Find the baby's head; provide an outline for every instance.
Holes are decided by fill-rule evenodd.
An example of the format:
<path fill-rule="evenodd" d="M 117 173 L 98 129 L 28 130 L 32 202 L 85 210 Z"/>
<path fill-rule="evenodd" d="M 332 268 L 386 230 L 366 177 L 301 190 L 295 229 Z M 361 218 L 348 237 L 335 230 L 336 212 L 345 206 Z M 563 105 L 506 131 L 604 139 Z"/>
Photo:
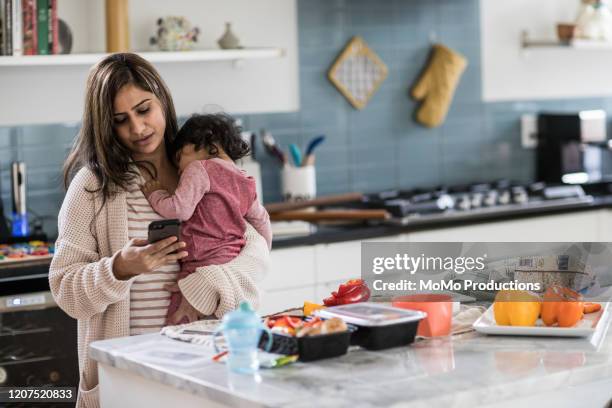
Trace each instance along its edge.
<path fill-rule="evenodd" d="M 173 155 L 181 172 L 190 163 L 195 160 L 202 160 L 216 157 L 235 161 L 249 154 L 249 145 L 241 138 L 241 128 L 235 124 L 235 120 L 227 114 L 196 114 L 188 119 L 178 132 L 173 145 Z"/>

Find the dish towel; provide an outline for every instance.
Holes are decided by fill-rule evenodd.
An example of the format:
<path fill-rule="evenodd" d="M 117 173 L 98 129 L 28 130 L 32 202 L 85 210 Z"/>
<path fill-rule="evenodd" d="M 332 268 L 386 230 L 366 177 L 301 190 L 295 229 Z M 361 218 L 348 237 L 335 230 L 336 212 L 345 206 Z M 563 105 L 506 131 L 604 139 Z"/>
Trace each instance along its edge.
<path fill-rule="evenodd" d="M 461 305 L 460 311 L 455 315 L 454 315 L 452 320 L 451 335 L 456 335 L 466 333 L 474 330 L 472 326 L 475 321 L 486 311 L 486 308 L 482 306 L 473 306 Z"/>
<path fill-rule="evenodd" d="M 213 335 L 221 323 L 221 320 L 201 320 L 190 323 L 163 327 L 160 332 L 161 334 L 173 339 L 196 344 L 204 345 L 209 347 L 213 347 Z M 225 341 L 222 335 L 217 339 L 218 345 L 222 345 Z"/>

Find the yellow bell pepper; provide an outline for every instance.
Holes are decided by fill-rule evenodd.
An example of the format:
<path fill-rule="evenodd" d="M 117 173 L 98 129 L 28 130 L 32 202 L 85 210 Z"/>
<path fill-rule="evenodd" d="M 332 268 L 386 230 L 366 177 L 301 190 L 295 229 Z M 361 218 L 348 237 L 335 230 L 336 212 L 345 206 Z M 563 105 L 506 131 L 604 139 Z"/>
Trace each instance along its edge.
<path fill-rule="evenodd" d="M 537 320 L 540 314 L 541 308 L 541 303 L 539 297 L 532 293 L 525 291 L 515 291 L 505 290 L 497 293 L 493 307 L 495 320 L 498 325 L 523 326 L 535 326 Z"/>
<path fill-rule="evenodd" d="M 325 306 L 323 305 L 318 304 L 306 301 L 304 302 L 303 311 L 303 315 L 307 317 L 311 315 L 314 311 L 320 309 L 325 308 Z"/>

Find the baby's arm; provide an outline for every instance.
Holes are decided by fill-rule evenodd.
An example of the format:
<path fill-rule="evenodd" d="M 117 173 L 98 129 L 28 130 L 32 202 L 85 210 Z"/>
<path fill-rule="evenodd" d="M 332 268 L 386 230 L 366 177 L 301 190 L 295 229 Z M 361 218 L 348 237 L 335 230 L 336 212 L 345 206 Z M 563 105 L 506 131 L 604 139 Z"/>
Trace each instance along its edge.
<path fill-rule="evenodd" d="M 199 161 L 194 161 L 187 166 L 181 175 L 178 187 L 172 196 L 167 190 L 159 189 L 152 191 L 144 190 L 145 194 L 153 209 L 159 214 L 165 218 L 177 218 L 182 221 L 186 221 L 191 218 L 196 207 L 202 198 L 210 190 L 210 181 L 207 173 Z"/>
<path fill-rule="evenodd" d="M 270 220 L 269 215 L 265 208 L 261 205 L 257 199 L 255 199 L 252 205 L 246 214 L 245 218 L 257 231 L 266 241 L 268 245 L 268 249 L 271 249 L 272 239 L 272 234 Z"/>

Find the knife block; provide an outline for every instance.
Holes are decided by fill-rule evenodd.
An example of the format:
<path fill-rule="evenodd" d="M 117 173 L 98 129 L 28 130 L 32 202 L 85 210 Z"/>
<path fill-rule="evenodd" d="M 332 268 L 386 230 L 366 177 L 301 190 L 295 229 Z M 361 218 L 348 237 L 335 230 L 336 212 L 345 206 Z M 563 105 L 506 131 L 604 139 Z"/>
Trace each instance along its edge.
<path fill-rule="evenodd" d="M 285 165 L 282 170 L 281 175 L 282 196 L 284 201 L 302 201 L 312 199 L 316 197 L 316 176 L 315 167 L 311 165 L 300 167 Z"/>

